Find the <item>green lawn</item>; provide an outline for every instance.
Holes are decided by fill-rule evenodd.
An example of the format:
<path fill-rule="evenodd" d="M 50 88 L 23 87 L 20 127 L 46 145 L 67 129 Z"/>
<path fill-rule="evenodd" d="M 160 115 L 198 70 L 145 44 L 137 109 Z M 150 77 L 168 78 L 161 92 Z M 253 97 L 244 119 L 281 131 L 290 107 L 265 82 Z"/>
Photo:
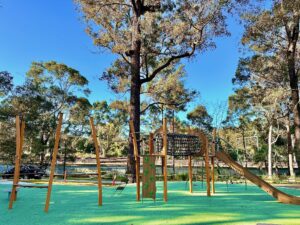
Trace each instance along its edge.
<path fill-rule="evenodd" d="M 104 187 L 103 206 L 98 208 L 97 203 L 97 190 L 96 186 L 84 186 L 54 185 L 53 189 L 50 209 L 48 213 L 44 213 L 43 209 L 45 200 L 46 190 L 42 189 L 20 189 L 18 199 L 12 210 L 7 210 L 8 202 L 7 194 L 3 191 L 9 187 L 8 185 L 0 185 L 0 225 L 45 225 L 52 224 L 58 225 L 63 224 L 67 225 L 94 224 L 193 224 L 255 224 L 259 223 L 280 224 L 300 224 L 300 206 L 282 204 L 277 202 L 272 198 L 255 186 L 249 185 L 246 191 L 244 185 L 236 184 L 230 184 L 228 192 L 225 184 L 216 184 L 217 193 L 212 197 L 206 197 L 205 189 L 201 187 L 201 182 L 194 186 L 195 193 L 191 194 L 185 189 L 185 182 L 168 182 L 168 203 L 162 202 L 162 183 L 159 181 L 158 186 L 157 201 L 145 200 L 139 203 L 135 201 L 135 185 L 128 185 L 121 195 L 113 195 L 114 188 L 110 187 Z M 300 191 L 291 189 L 283 188 L 286 192 L 300 196 Z"/>

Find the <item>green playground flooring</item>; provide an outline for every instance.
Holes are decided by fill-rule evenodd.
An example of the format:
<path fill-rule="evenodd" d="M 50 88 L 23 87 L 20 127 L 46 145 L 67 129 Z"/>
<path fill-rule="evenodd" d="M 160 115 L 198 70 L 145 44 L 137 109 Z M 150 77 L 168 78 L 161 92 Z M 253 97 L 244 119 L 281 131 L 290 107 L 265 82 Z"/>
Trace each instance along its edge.
<path fill-rule="evenodd" d="M 121 194 L 113 194 L 116 188 L 112 187 L 104 187 L 103 192 L 103 207 L 97 207 L 97 186 L 91 186 L 54 185 L 52 195 L 50 208 L 48 213 L 43 212 L 46 194 L 46 189 L 28 189 L 24 188 L 18 191 L 18 199 L 15 203 L 12 210 L 8 210 L 8 197 L 5 191 L 11 186 L 7 185 L 0 185 L 0 225 L 6 225 L 77 225 L 86 224 L 90 225 L 107 224 L 196 224 L 255 224 L 259 223 L 268 224 L 300 224 L 300 206 L 292 205 L 287 205 L 279 203 L 257 187 L 249 184 L 246 191 L 244 184 L 228 184 L 228 190 L 225 183 L 217 183 L 216 186 L 217 193 L 211 197 L 207 197 L 205 188 L 198 182 L 194 188 L 194 193 L 190 194 L 186 188 L 186 182 L 168 182 L 168 202 L 164 203 L 162 199 L 162 182 L 157 182 L 157 198 L 156 202 L 146 199 L 140 202 L 135 202 L 135 185 L 128 185 Z M 300 190 L 285 188 L 281 188 L 284 192 L 300 196 Z"/>

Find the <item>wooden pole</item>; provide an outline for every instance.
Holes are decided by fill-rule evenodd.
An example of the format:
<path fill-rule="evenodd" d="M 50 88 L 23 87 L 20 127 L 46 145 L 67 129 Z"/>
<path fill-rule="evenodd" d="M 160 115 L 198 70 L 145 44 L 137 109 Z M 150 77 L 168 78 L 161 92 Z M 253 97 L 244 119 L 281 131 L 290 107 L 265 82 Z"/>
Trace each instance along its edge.
<path fill-rule="evenodd" d="M 131 134 L 133 139 L 134 153 L 135 160 L 136 172 L 136 200 L 139 201 L 140 201 L 140 160 L 138 152 L 138 146 L 136 136 L 133 120 L 130 120 L 130 126 Z"/>
<path fill-rule="evenodd" d="M 17 176 L 18 178 L 17 185 L 19 184 L 20 174 L 21 165 L 21 161 L 23 150 L 24 139 L 25 129 L 25 120 L 24 122 L 21 118 L 21 123 L 20 136 L 20 142 L 19 157 L 19 168 L 17 172 L 18 172 L 18 176 Z M 17 195 L 15 194 L 14 202 L 15 201 L 17 200 Z"/>
<path fill-rule="evenodd" d="M 152 133 L 150 133 L 149 138 L 149 155 L 153 155 L 154 151 L 154 134 Z"/>
<path fill-rule="evenodd" d="M 15 162 L 14 177 L 13 182 L 12 189 L 10 197 L 9 206 L 9 207 L 7 208 L 12 209 L 13 203 L 16 198 L 16 189 L 18 184 L 20 168 L 20 154 L 21 140 L 20 121 L 20 117 L 18 116 L 16 116 L 16 151 Z"/>
<path fill-rule="evenodd" d="M 201 143 L 203 149 L 204 155 L 206 177 L 207 189 L 207 196 L 211 196 L 210 185 L 210 176 L 209 159 L 209 155 L 208 140 L 205 134 L 201 133 L 200 135 Z"/>
<path fill-rule="evenodd" d="M 136 200 L 139 201 L 140 201 L 140 159 L 138 156 L 136 159 L 136 177 L 137 193 Z"/>
<path fill-rule="evenodd" d="M 211 151 L 212 156 L 215 156 L 216 146 L 216 129 L 214 129 L 213 132 L 213 136 L 212 149 L 212 153 Z"/>
<path fill-rule="evenodd" d="M 188 160 L 189 174 L 189 190 L 191 194 L 193 191 L 193 180 L 192 182 L 193 177 L 192 162 L 192 156 L 188 156 Z"/>
<path fill-rule="evenodd" d="M 23 119 L 21 122 L 20 138 L 21 143 L 20 146 L 20 157 L 22 156 L 23 150 L 24 141 L 25 127 L 25 122 Z M 20 159 L 21 161 L 21 158 Z"/>
<path fill-rule="evenodd" d="M 52 156 L 51 166 L 49 180 L 48 185 L 48 189 L 47 193 L 46 202 L 44 210 L 46 212 L 48 212 L 51 195 L 53 181 L 55 169 L 56 161 L 59 145 L 60 140 L 61 130 L 63 115 L 64 114 L 60 113 L 59 116 L 58 124 L 56 129 L 55 142 L 54 148 Z"/>
<path fill-rule="evenodd" d="M 212 193 L 215 194 L 215 179 L 214 168 L 214 164 L 215 158 L 214 160 L 216 149 L 216 129 L 214 129 L 213 132 L 213 139 L 212 148 L 211 167 L 211 172 L 212 180 L 211 178 L 212 182 Z"/>
<path fill-rule="evenodd" d="M 133 121 L 131 119 L 130 121 L 130 127 L 132 138 L 133 138 L 134 152 L 135 159 L 137 159 L 139 154 L 138 153 L 138 148 L 136 136 L 134 125 Z"/>
<path fill-rule="evenodd" d="M 168 198 L 167 195 L 167 151 L 168 147 L 167 142 L 167 121 L 165 117 L 163 120 L 163 148 L 164 162 L 163 166 L 164 170 L 163 169 L 164 183 L 164 200 L 166 203 Z"/>
<path fill-rule="evenodd" d="M 102 184 L 101 169 L 100 154 L 100 150 L 98 140 L 96 134 L 97 136 L 97 132 L 96 129 L 94 125 L 94 121 L 93 117 L 90 117 L 90 124 L 92 132 L 92 136 L 95 148 L 96 156 L 97 167 L 98 183 L 98 205 L 101 206 L 102 206 Z"/>
<path fill-rule="evenodd" d="M 207 191 L 207 196 L 211 196 L 210 178 L 210 171 L 209 158 L 209 154 L 208 141 L 206 137 L 205 148 L 205 159 L 206 175 Z"/>
<path fill-rule="evenodd" d="M 214 167 L 214 156 L 212 156 L 211 159 L 211 169 L 212 183 L 212 193 L 215 194 L 215 182 Z"/>

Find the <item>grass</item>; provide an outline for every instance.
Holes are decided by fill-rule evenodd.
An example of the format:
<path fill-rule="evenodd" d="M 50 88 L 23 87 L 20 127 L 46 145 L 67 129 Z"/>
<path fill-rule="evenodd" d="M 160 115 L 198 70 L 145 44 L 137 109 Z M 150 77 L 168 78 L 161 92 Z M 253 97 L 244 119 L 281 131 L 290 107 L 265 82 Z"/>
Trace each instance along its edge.
<path fill-rule="evenodd" d="M 128 185 L 121 195 L 113 195 L 115 187 L 104 187 L 103 192 L 103 207 L 97 207 L 97 186 L 54 185 L 52 195 L 50 209 L 48 213 L 44 213 L 43 209 L 46 195 L 46 190 L 40 189 L 21 189 L 18 194 L 18 200 L 16 201 L 12 210 L 7 210 L 8 202 L 8 197 L 4 190 L 9 188 L 9 185 L 0 185 L 0 224 L 11 225 L 51 225 L 78 225 L 85 224 L 89 225 L 108 224 L 222 224 L 255 224 L 259 223 L 278 224 L 300 224 L 300 206 L 281 204 L 255 186 L 249 184 L 246 191 L 244 185 L 240 184 L 230 184 L 227 192 L 226 184 L 220 183 L 216 184 L 217 193 L 212 197 L 206 197 L 206 190 L 202 188 L 201 183 L 197 183 L 194 187 L 195 192 L 191 194 L 185 189 L 185 182 L 168 182 L 168 203 L 162 202 L 162 183 L 158 181 L 157 202 L 147 199 L 142 202 L 135 202 L 135 185 Z M 300 190 L 281 188 L 286 192 L 300 196 Z"/>

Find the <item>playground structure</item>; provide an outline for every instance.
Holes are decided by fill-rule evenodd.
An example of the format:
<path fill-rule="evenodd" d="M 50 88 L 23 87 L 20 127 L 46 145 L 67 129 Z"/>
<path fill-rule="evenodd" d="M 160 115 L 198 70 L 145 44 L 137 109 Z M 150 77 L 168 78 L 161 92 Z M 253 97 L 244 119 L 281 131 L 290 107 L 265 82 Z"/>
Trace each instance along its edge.
<path fill-rule="evenodd" d="M 56 163 L 59 146 L 63 116 L 61 112 L 58 117 L 58 124 L 56 129 L 55 138 L 55 142 L 53 151 L 52 156 L 50 170 L 48 185 L 23 185 L 19 184 L 20 173 L 21 159 L 23 151 L 23 147 L 25 130 L 25 121 L 19 118 L 21 117 L 16 115 L 16 150 L 15 165 L 13 183 L 10 198 L 9 205 L 8 209 L 12 209 L 13 205 L 13 202 L 17 200 L 17 196 L 16 194 L 17 188 L 43 188 L 47 189 L 46 201 L 45 204 L 44 211 L 48 212 L 49 208 L 52 189 Z M 100 153 L 99 144 L 96 135 L 96 129 L 94 125 L 94 121 L 92 117 L 90 117 L 90 125 L 92 132 L 92 137 L 94 142 L 95 148 L 97 165 L 98 187 L 98 205 L 101 206 L 102 204 L 102 185 L 101 174 Z"/>
<path fill-rule="evenodd" d="M 204 133 L 200 132 L 196 135 L 177 134 L 173 133 L 168 133 L 167 126 L 167 121 L 168 120 L 164 119 L 162 129 L 155 133 L 150 133 L 149 138 L 149 155 L 143 155 L 139 154 L 138 147 L 138 141 L 136 137 L 136 134 L 133 121 L 130 121 L 131 137 L 132 135 L 134 150 L 134 154 L 136 166 L 136 200 L 140 201 L 140 158 L 151 157 L 153 158 L 160 157 L 163 159 L 163 188 L 164 186 L 163 198 L 166 203 L 168 198 L 167 193 L 167 156 L 183 156 L 188 157 L 189 188 L 190 193 L 194 192 L 193 191 L 193 178 L 192 157 L 196 157 L 203 156 L 205 161 L 206 176 L 207 188 L 207 196 L 211 196 L 211 187 L 210 183 L 212 182 L 213 192 L 215 191 L 214 178 L 213 175 L 211 180 L 210 175 L 209 158 L 211 157 L 212 164 L 214 164 L 214 156 L 210 155 L 208 150 L 209 146 L 208 140 Z M 143 168 L 142 178 L 145 183 L 145 168 Z M 143 193 L 145 193 L 144 186 L 149 186 L 143 184 Z M 214 174 L 214 166 L 212 168 L 212 174 Z M 155 184 L 152 191 L 155 192 Z"/>
<path fill-rule="evenodd" d="M 220 142 L 221 139 L 217 138 L 215 130 L 210 141 L 204 133 L 200 132 L 192 135 L 168 133 L 167 124 L 167 120 L 164 118 L 162 129 L 155 133 L 150 133 L 149 138 L 149 154 L 140 154 L 135 130 L 133 121 L 130 121 L 130 133 L 133 140 L 136 174 L 136 200 L 140 202 L 141 196 L 141 178 L 143 186 L 142 197 L 156 199 L 155 159 L 159 157 L 163 159 L 163 198 L 164 202 L 168 202 L 168 189 L 167 184 L 168 180 L 167 163 L 167 156 L 181 156 L 188 157 L 188 166 L 189 188 L 191 194 L 193 191 L 193 170 L 192 163 L 193 157 L 203 157 L 205 162 L 206 184 L 206 190 L 207 196 L 211 196 L 211 192 L 216 193 L 215 184 L 214 169 L 215 159 L 222 161 L 235 171 L 243 176 L 275 198 L 280 202 L 288 204 L 295 204 L 300 205 L 300 197 L 289 195 L 277 189 L 254 174 L 236 162 L 224 151 L 224 147 Z M 60 112 L 55 137 L 55 143 L 51 163 L 49 179 L 47 186 L 35 185 L 19 185 L 21 159 L 24 139 L 25 124 L 24 120 L 20 120 L 19 116 L 16 117 L 16 152 L 14 178 L 9 203 L 9 209 L 12 209 L 13 203 L 17 198 L 16 193 L 17 188 L 21 187 L 28 188 L 47 188 L 47 196 L 44 211 L 48 213 L 51 195 L 60 138 L 63 116 Z M 97 132 L 95 127 L 93 118 L 90 116 L 90 125 L 96 154 L 98 183 L 98 205 L 102 206 L 102 180 L 101 175 L 100 146 L 97 137 Z M 143 173 L 141 177 L 140 166 L 141 158 L 143 158 Z"/>
<path fill-rule="evenodd" d="M 152 150 L 149 151 L 149 155 L 156 157 L 163 157 L 164 161 L 163 162 L 164 171 L 163 175 L 164 179 L 164 201 L 167 202 L 167 155 L 176 156 L 188 156 L 189 188 L 191 193 L 193 192 L 192 167 L 192 156 L 200 156 L 204 157 L 205 164 L 207 196 L 211 196 L 211 185 L 212 187 L 212 193 L 216 192 L 215 187 L 214 166 L 216 157 L 220 161 L 222 161 L 235 171 L 272 196 L 282 203 L 300 205 L 300 197 L 290 195 L 283 192 L 274 187 L 270 184 L 249 171 L 249 170 L 233 160 L 228 153 L 223 150 L 224 146 L 221 146 L 220 139 L 216 135 L 216 130 L 213 131 L 210 144 L 206 135 L 201 132 L 197 135 L 173 134 L 167 134 L 167 122 L 164 118 L 162 132 L 158 133 L 153 139 L 153 134 L 150 134 L 149 145 L 149 149 L 153 149 L 153 140 L 155 143 L 155 152 L 161 152 L 161 154 L 153 154 Z M 137 194 L 137 201 L 140 201 L 140 164 L 139 157 L 146 157 L 138 154 L 138 148 L 134 128 L 132 120 L 130 124 L 134 145 L 134 152 L 136 160 Z"/>
<path fill-rule="evenodd" d="M 215 156 L 218 160 L 222 161 L 235 171 L 246 178 L 247 179 L 267 193 L 277 199 L 279 202 L 287 204 L 291 204 L 300 205 L 300 197 L 294 196 L 287 194 L 282 191 L 279 190 L 270 184 L 259 177 L 252 173 L 246 168 L 241 165 L 232 159 L 229 154 L 224 151 L 221 150 L 221 147 L 218 147 L 219 151 L 215 151 Z M 221 139 L 215 143 L 219 146 Z M 227 146 L 229 145 L 226 142 Z"/>

